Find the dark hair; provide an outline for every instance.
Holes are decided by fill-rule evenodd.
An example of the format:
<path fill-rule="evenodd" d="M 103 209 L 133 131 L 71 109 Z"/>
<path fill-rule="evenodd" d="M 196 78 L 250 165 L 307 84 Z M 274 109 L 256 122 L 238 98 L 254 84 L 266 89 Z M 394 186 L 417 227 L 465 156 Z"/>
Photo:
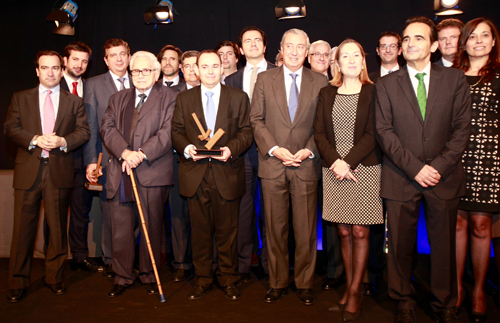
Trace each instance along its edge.
<path fill-rule="evenodd" d="M 488 82 L 495 74 L 495 69 L 500 67 L 500 54 L 497 43 L 499 39 L 499 34 L 498 30 L 491 20 L 484 18 L 477 18 L 468 22 L 464 27 L 460 36 L 458 44 L 458 52 L 455 58 L 453 66 L 463 70 L 465 73 L 470 67 L 470 60 L 466 48 L 467 41 L 471 35 L 480 23 L 484 23 L 489 26 L 495 43 L 489 55 L 487 63 L 479 70 L 479 75 L 485 76 L 483 82 Z"/>
<path fill-rule="evenodd" d="M 70 54 L 71 56 L 71 51 L 78 51 L 88 53 L 90 59 L 90 57 L 92 53 L 92 51 L 89 46 L 84 43 L 76 41 L 69 44 L 65 47 L 63 57 L 69 58 Z"/>
<path fill-rule="evenodd" d="M 121 39 L 113 38 L 108 40 L 107 40 L 104 45 L 103 48 L 104 57 L 107 57 L 107 52 L 106 54 L 107 49 L 109 49 L 113 47 L 124 46 L 127 50 L 127 52 L 130 56 L 130 48 L 128 44 L 128 43 Z"/>
<path fill-rule="evenodd" d="M 453 18 L 447 18 L 449 19 L 445 19 L 439 23 L 436 27 L 437 32 L 439 32 L 443 29 L 450 27 L 455 27 L 459 28 L 460 31 L 462 31 L 464 24 L 461 20 Z"/>
<path fill-rule="evenodd" d="M 58 57 L 60 61 L 60 65 L 61 69 L 64 69 L 64 66 L 63 59 L 59 53 L 55 51 L 51 50 L 43 50 L 38 52 L 36 58 L 35 63 L 35 67 L 38 68 L 39 68 L 39 60 L 41 56 L 56 56 Z"/>
<path fill-rule="evenodd" d="M 161 62 L 162 59 L 164 54 L 167 50 L 171 50 L 176 52 L 178 55 L 178 57 L 179 61 L 182 55 L 182 51 L 177 47 L 173 45 L 167 45 L 163 47 L 157 56 L 158 61 Z"/>
<path fill-rule="evenodd" d="M 337 50 L 335 54 L 335 59 L 338 63 L 341 50 L 343 46 L 349 43 L 355 43 L 359 48 L 364 60 L 366 58 L 366 54 L 363 48 L 360 43 L 355 40 L 351 39 L 346 39 L 339 45 Z M 369 78 L 366 65 L 366 61 L 362 64 L 363 68 L 359 76 L 359 79 L 362 84 L 370 84 L 374 83 Z M 336 72 L 334 78 L 329 82 L 333 86 L 340 87 L 343 83 L 343 74 L 340 72 Z"/>
<path fill-rule="evenodd" d="M 418 16 L 407 19 L 405 26 L 405 30 L 410 24 L 417 23 L 421 23 L 425 24 L 429 26 L 431 30 L 430 36 L 431 44 L 437 41 L 437 32 L 436 27 L 433 21 L 430 19 L 424 16 Z"/>
<path fill-rule="evenodd" d="M 184 60 L 188 58 L 194 57 L 198 57 L 199 53 L 198 51 L 194 50 L 191 50 L 184 52 L 181 57 L 181 62 L 184 66 Z"/>
<path fill-rule="evenodd" d="M 243 28 L 238 37 L 238 44 L 241 48 L 242 44 L 242 38 L 244 34 L 248 31 L 256 31 L 260 33 L 262 37 L 264 47 L 268 46 L 267 45 L 267 37 L 265 32 L 259 28 L 255 26 L 248 26 L 244 28 Z"/>
<path fill-rule="evenodd" d="M 207 49 L 202 51 L 198 54 L 196 62 L 197 66 L 198 64 L 199 58 L 204 54 L 213 53 L 219 58 L 221 65 L 222 63 L 222 61 L 220 57 L 215 50 L 209 49 Z"/>
<path fill-rule="evenodd" d="M 380 45 L 380 39 L 384 37 L 394 37 L 396 38 L 398 43 L 397 44 L 400 48 L 401 44 L 401 38 L 399 34 L 395 32 L 387 31 L 385 31 L 381 33 L 377 41 L 377 47 L 381 46 Z"/>
<path fill-rule="evenodd" d="M 221 42 L 216 46 L 215 51 L 218 52 L 218 51 L 221 47 L 228 46 L 232 47 L 236 57 L 236 59 L 238 59 L 240 58 L 240 54 L 239 47 L 236 43 L 226 40 L 225 40 Z"/>

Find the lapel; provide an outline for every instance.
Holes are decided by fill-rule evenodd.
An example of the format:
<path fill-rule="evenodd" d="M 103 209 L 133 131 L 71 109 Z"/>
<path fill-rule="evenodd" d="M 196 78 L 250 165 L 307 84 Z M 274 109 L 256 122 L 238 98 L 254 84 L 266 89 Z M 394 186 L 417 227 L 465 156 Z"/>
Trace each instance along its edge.
<path fill-rule="evenodd" d="M 359 129 L 364 126 L 365 120 L 366 120 L 365 116 L 368 116 L 367 111 L 362 111 L 371 104 L 372 94 L 373 90 L 373 86 L 370 86 L 370 84 L 362 85 L 357 105 L 356 112 L 356 117 L 354 131 L 354 137 L 356 137 L 356 134 Z"/>
<path fill-rule="evenodd" d="M 59 103 L 58 112 L 55 121 L 54 130 L 57 134 L 57 131 L 63 120 L 65 115 L 69 109 L 69 92 L 67 92 L 61 89 L 60 92 Z"/>
<path fill-rule="evenodd" d="M 36 133 L 41 134 L 43 134 L 42 128 L 40 111 L 39 98 L 39 87 L 37 86 L 29 92 L 27 101 L 29 102 L 29 106 L 28 107 L 29 111 L 29 115 L 33 116 L 33 120 L 35 121 L 36 127 Z"/>
<path fill-rule="evenodd" d="M 118 90 L 109 71 L 105 74 L 104 79 L 104 84 L 110 93 L 114 94 L 114 93 L 118 92 Z"/>
<path fill-rule="evenodd" d="M 433 64 L 431 64 L 430 80 L 428 98 L 427 96 L 426 113 L 425 112 L 426 117 L 425 120 L 427 120 L 432 110 L 437 97 L 440 92 L 441 88 L 442 69 L 438 68 Z"/>
<path fill-rule="evenodd" d="M 236 88 L 243 90 L 243 83 L 244 71 L 245 67 L 242 68 L 235 73 L 240 73 L 234 76 L 238 76 L 234 79 L 236 79 Z"/>
<path fill-rule="evenodd" d="M 201 95 L 202 95 L 201 90 L 201 85 L 195 87 L 191 89 L 193 91 L 193 95 L 191 96 L 191 100 L 192 112 L 194 112 L 197 116 L 205 131 L 207 130 L 207 126 L 203 108 L 202 100 Z M 193 120 L 192 124 L 195 126 L 196 132 L 200 132 L 199 131 L 196 125 Z M 193 119 L 192 116 L 188 116 L 188 118 Z M 212 130 L 212 134 L 214 132 L 213 128 Z M 217 124 L 217 119 L 216 121 L 216 126 Z"/>
<path fill-rule="evenodd" d="M 156 83 L 153 86 L 148 98 L 143 106 L 140 110 L 140 112 L 138 120 L 140 120 L 147 114 L 156 106 L 157 106 L 158 102 L 160 99 L 161 93 L 163 90 L 163 85 Z"/>
<path fill-rule="evenodd" d="M 419 120 L 423 125 L 423 120 L 418 103 L 415 92 L 409 77 L 408 71 L 406 66 L 397 71 L 398 75 L 398 83 L 411 106 L 413 110 L 417 115 Z"/>
<path fill-rule="evenodd" d="M 291 126 L 291 123 L 287 103 L 284 75 L 283 67 L 280 67 L 273 70 L 273 72 L 275 71 L 273 78 L 274 79 L 272 85 L 275 96 L 276 102 L 278 103 L 278 107 L 287 123 Z M 300 95 L 299 97 L 299 106 L 300 104 Z"/>
<path fill-rule="evenodd" d="M 116 127 L 121 134 L 125 133 L 124 132 L 124 119 L 126 114 L 127 106 L 128 105 L 132 105 L 135 109 L 135 88 L 131 87 L 133 88 L 123 90 L 128 92 L 123 101 L 124 104 L 126 102 L 125 108 L 120 107 L 119 111 L 120 115 L 118 119 L 119 121 L 116 125 Z M 119 102 L 120 104 L 123 102 Z"/>
<path fill-rule="evenodd" d="M 300 118 L 305 112 L 307 110 L 308 104 L 311 99 L 313 87 L 313 83 L 314 79 L 311 75 L 312 71 L 304 67 L 303 66 L 301 86 L 299 96 L 299 101 L 297 111 L 294 120 L 295 125 Z"/>
<path fill-rule="evenodd" d="M 216 129 L 212 129 L 212 133 L 215 134 L 216 131 L 221 127 L 224 131 L 223 124 L 227 117 L 230 103 L 230 97 L 229 92 L 225 86 L 221 84 L 221 90 L 218 109 L 217 114 L 215 126 Z M 228 130 L 227 128 L 226 131 Z"/>

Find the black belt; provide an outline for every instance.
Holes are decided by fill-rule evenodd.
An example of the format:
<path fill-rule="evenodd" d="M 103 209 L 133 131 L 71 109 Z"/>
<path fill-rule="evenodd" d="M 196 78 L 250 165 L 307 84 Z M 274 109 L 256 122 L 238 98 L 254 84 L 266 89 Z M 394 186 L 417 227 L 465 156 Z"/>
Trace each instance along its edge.
<path fill-rule="evenodd" d="M 49 158 L 47 157 L 41 157 L 40 159 L 41 163 L 46 164 L 50 163 L 49 162 Z"/>

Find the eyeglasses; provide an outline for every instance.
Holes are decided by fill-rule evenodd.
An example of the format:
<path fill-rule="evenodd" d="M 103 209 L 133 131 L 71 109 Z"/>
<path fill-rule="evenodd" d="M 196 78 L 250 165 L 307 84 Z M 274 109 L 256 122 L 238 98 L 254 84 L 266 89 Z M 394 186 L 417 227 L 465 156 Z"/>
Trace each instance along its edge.
<path fill-rule="evenodd" d="M 149 76 L 153 70 L 151 69 L 145 69 L 139 70 L 140 69 L 135 69 L 130 71 L 132 76 L 138 76 L 141 72 L 143 76 Z"/>
<path fill-rule="evenodd" d="M 329 57 L 329 53 L 322 53 L 316 52 L 318 53 L 313 53 L 309 55 L 316 57 L 317 58 L 327 58 Z"/>
<path fill-rule="evenodd" d="M 391 50 L 394 50 L 398 48 L 399 46 L 395 44 L 392 44 L 388 45 L 384 44 L 379 46 L 380 49 L 385 50 L 388 48 Z"/>

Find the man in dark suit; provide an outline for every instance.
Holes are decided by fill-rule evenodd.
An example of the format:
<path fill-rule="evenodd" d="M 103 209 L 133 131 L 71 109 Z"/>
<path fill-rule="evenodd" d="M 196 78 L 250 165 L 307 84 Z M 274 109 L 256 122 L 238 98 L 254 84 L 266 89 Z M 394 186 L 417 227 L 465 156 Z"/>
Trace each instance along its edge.
<path fill-rule="evenodd" d="M 327 80 L 324 76 L 302 66 L 308 53 L 309 39 L 304 31 L 297 29 L 290 29 L 284 33 L 281 43 L 281 51 L 284 57 L 284 66 L 261 73 L 257 80 L 253 94 L 250 118 L 259 153 L 259 167 L 258 174 L 261 180 L 263 190 L 269 263 L 270 289 L 263 300 L 269 303 L 276 302 L 287 290 L 289 279 L 288 244 L 289 209 L 291 204 L 296 247 L 295 256 L 295 283 L 300 301 L 305 305 L 313 305 L 315 301 L 312 289 L 316 259 L 317 189 L 320 172 L 320 157 L 313 139 L 313 123 L 320 89 L 328 85 Z"/>
<path fill-rule="evenodd" d="M 239 47 L 236 43 L 226 40 L 224 40 L 217 45 L 215 49 L 217 53 L 221 58 L 223 66 L 223 74 L 222 81 L 223 85 L 226 77 L 232 74 L 237 71 L 238 62 L 240 57 L 240 52 Z"/>
<path fill-rule="evenodd" d="M 71 193 L 70 202 L 70 217 L 68 237 L 70 248 L 73 258 L 71 264 L 72 269 L 80 269 L 94 272 L 104 270 L 91 258 L 89 258 L 88 241 L 88 232 L 89 214 L 92 204 L 93 193 L 85 188 L 86 176 L 86 170 L 83 161 L 83 146 L 73 152 L 73 156 L 75 164 L 75 187 Z M 65 68 L 63 76 L 60 84 L 62 89 L 83 98 L 84 81 L 82 77 L 86 71 L 92 52 L 90 48 L 85 44 L 81 42 L 73 42 L 66 46 L 63 57 Z"/>
<path fill-rule="evenodd" d="M 161 238 L 164 206 L 173 180 L 171 125 L 177 91 L 155 83 L 160 73 L 160 65 L 153 53 L 139 51 L 133 55 L 130 62 L 133 88 L 116 93 L 110 97 L 109 106 L 104 115 L 100 132 L 104 144 L 109 151 L 111 160 L 108 165 L 107 178 L 107 197 L 111 205 L 113 248 L 113 269 L 115 273 L 114 286 L 107 296 L 114 297 L 122 295 L 135 281 L 133 270 L 136 239 L 134 234 L 135 218 L 138 214 L 138 206 L 133 193 L 130 179 L 131 169 L 135 169 L 134 173 L 147 229 L 156 264 L 159 264 L 161 248 Z M 139 261 L 139 277 L 147 292 L 151 294 L 159 293 L 144 233 L 141 234 Z"/>
<path fill-rule="evenodd" d="M 200 76 L 201 86 L 180 93 L 178 97 L 172 127 L 172 136 L 174 147 L 180 154 L 179 178 L 180 194 L 187 197 L 191 221 L 193 262 L 196 274 L 195 287 L 187 297 L 192 300 L 200 298 L 208 292 L 213 282 L 212 269 L 214 236 L 217 249 L 219 268 L 217 272 L 219 284 L 223 287 L 225 297 L 231 300 L 240 300 L 240 294 L 235 284 L 239 278 L 237 271 L 237 246 L 238 216 L 241 197 L 245 194 L 245 166 L 243 155 L 252 142 L 252 133 L 248 117 L 249 109 L 248 97 L 243 91 L 219 84 L 222 73 L 222 61 L 214 50 L 205 50 L 200 53 L 197 60 L 196 73 Z M 222 150 L 222 156 L 212 157 L 197 155 L 197 149 L 204 148 L 205 142 L 198 140 L 199 130 L 191 114 L 196 114 L 205 130 L 210 128 L 213 134 L 220 128 L 226 132 L 213 148 Z"/>
<path fill-rule="evenodd" d="M 376 87 L 375 111 L 377 139 L 384 154 L 381 189 L 381 195 L 385 200 L 388 217 L 389 251 L 388 257 L 389 295 L 398 302 L 397 322 L 415 322 L 416 293 L 411 283 L 413 258 L 420 204 L 423 202 L 431 251 L 431 290 L 434 297 L 430 304 L 437 322 L 456 322 L 453 308 L 457 301 L 455 245 L 455 230 L 459 197 L 465 193 L 465 176 L 461 159 L 469 139 L 471 112 L 471 102 L 468 85 L 462 71 L 430 64 L 431 53 L 438 48 L 436 29 L 432 21 L 424 16 L 407 19 L 402 39 L 403 54 L 408 63 L 407 67 L 380 79 Z"/>
<path fill-rule="evenodd" d="M 464 24 L 463 22 L 457 19 L 453 18 L 449 18 L 441 21 L 436 27 L 438 34 L 439 50 L 442 56 L 435 64 L 447 67 L 451 67 L 453 65 L 453 61 L 458 51 L 458 43 Z"/>
<path fill-rule="evenodd" d="M 174 150 L 173 172 L 174 170 L 174 184 L 171 189 L 169 199 L 172 246 L 173 258 L 172 265 L 174 269 L 171 279 L 174 282 L 181 282 L 186 280 L 186 277 L 192 266 L 191 237 L 189 209 L 186 197 L 180 195 L 178 173 L 180 162 L 180 154 Z M 185 82 L 172 87 L 180 93 L 199 85 L 199 78 L 195 72 L 196 61 L 199 54 L 198 51 L 191 50 L 183 53 L 181 57 L 181 64 Z M 167 226 L 166 230 L 170 230 Z"/>
<path fill-rule="evenodd" d="M 4 127 L 5 136 L 14 142 L 18 147 L 14 172 L 14 226 L 10 257 L 8 302 L 18 302 L 22 300 L 30 282 L 30 272 L 41 202 L 43 198 L 46 221 L 50 231 L 45 258 L 45 277 L 44 281 L 52 292 L 59 295 L 67 292 L 63 282 L 63 267 L 67 252 L 67 216 L 70 192 L 74 185 L 74 165 L 72 152 L 86 142 L 90 135 L 84 105 L 80 98 L 60 89 L 59 85 L 63 74 L 63 58 L 55 51 L 42 51 L 37 54 L 36 70 L 40 83 L 36 88 L 15 93 L 8 111 Z"/>
<path fill-rule="evenodd" d="M 87 179 L 91 176 L 92 172 L 96 169 L 98 156 L 102 151 L 103 157 L 101 166 L 103 176 L 99 177 L 99 183 L 103 185 L 103 191 L 99 194 L 102 213 L 102 228 L 101 245 L 105 267 L 104 272 L 105 277 L 110 278 L 114 278 L 114 273 L 112 269 L 112 243 L 111 224 L 110 205 L 107 201 L 106 196 L 106 172 L 107 166 L 111 161 L 110 155 L 108 150 L 103 143 L 99 134 L 102 119 L 107 108 L 110 96 L 120 90 L 131 88 L 131 81 L 127 72 L 130 59 L 130 49 L 127 42 L 120 39 L 110 39 L 104 45 L 104 60 L 109 69 L 107 73 L 90 78 L 84 84 L 84 102 L 88 117 L 89 126 L 91 131 L 91 136 L 89 142 L 84 146 L 83 151 L 84 164 L 86 167 Z"/>
<path fill-rule="evenodd" d="M 157 58 L 161 65 L 161 71 L 163 76 L 160 78 L 159 82 L 165 86 L 170 87 L 178 85 L 184 83 L 184 79 L 180 75 L 180 70 L 182 67 L 181 61 L 182 51 L 178 47 L 171 45 L 165 45 L 157 56 Z"/>
<path fill-rule="evenodd" d="M 380 77 L 382 77 L 395 71 L 399 70 L 398 57 L 402 54 L 401 43 L 401 37 L 395 32 L 384 31 L 380 34 L 377 45 L 376 51 L 378 56 L 380 57 L 381 63 L 380 69 L 377 70 L 369 74 L 370 80 L 376 83 Z"/>
<path fill-rule="evenodd" d="M 238 252 L 239 264 L 238 269 L 243 281 L 250 281 L 250 277 L 252 258 L 254 251 L 254 231 L 253 226 L 256 212 L 254 203 L 257 189 L 258 155 L 255 141 L 244 155 L 245 163 L 245 173 L 246 193 L 241 200 L 240 209 L 238 233 Z M 265 52 L 267 44 L 267 37 L 264 31 L 254 26 L 245 27 L 240 33 L 239 38 L 240 52 L 246 59 L 247 65 L 225 79 L 226 85 L 235 87 L 246 92 L 251 100 L 258 73 L 277 67 L 265 60 Z M 265 225 L 261 225 L 262 251 L 261 257 L 263 269 L 266 275 L 269 274 L 267 254 L 267 245 L 266 240 Z"/>

